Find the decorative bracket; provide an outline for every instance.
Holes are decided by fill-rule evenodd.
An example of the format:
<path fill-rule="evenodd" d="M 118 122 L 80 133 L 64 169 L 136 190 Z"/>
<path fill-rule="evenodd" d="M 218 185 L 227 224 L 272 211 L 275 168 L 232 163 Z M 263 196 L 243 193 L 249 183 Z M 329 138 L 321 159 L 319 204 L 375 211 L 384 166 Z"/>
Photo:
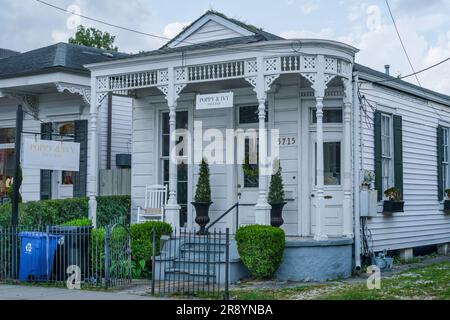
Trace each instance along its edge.
<path fill-rule="evenodd" d="M 39 110 L 38 97 L 35 95 L 26 94 L 22 93 L 8 92 L 0 92 L 0 96 L 9 97 L 7 98 L 13 99 L 17 101 L 21 104 L 37 119 L 38 117 Z"/>
<path fill-rule="evenodd" d="M 77 94 L 81 96 L 83 100 L 83 101 L 86 105 L 90 105 L 91 101 L 91 91 L 89 87 L 83 86 L 64 83 L 56 83 L 56 87 L 59 93 L 60 91 L 61 93 L 66 91 L 72 94 Z"/>

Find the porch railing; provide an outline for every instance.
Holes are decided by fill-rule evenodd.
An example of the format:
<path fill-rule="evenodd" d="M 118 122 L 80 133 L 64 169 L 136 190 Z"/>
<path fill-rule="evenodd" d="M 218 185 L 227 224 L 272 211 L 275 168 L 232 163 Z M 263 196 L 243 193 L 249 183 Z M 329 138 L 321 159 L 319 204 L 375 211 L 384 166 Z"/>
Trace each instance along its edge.
<path fill-rule="evenodd" d="M 236 221 L 235 232 L 239 227 L 239 208 L 240 204 L 238 203 L 236 203 L 219 217 L 208 225 L 206 228 L 206 232 L 207 232 L 215 225 L 226 216 L 235 209 Z"/>

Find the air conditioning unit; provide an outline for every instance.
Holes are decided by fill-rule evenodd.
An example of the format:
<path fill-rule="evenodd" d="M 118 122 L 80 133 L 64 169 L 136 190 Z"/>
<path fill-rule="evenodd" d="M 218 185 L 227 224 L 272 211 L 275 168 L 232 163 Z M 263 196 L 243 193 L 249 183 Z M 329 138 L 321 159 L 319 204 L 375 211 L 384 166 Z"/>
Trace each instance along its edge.
<path fill-rule="evenodd" d="M 116 154 L 116 166 L 120 168 L 131 168 L 131 154 Z"/>
<path fill-rule="evenodd" d="M 363 217 L 373 217 L 377 216 L 378 199 L 377 197 L 378 195 L 377 190 L 364 190 L 360 191 L 360 216 Z"/>

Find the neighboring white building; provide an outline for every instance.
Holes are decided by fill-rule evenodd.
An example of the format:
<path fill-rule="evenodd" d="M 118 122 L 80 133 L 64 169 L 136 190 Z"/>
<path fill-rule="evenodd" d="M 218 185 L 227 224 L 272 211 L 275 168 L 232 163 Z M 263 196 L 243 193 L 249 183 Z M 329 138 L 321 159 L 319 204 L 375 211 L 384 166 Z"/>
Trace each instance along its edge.
<path fill-rule="evenodd" d="M 86 196 L 87 168 L 90 162 L 88 150 L 90 146 L 89 136 L 90 92 L 90 72 L 82 66 L 88 63 L 111 61 L 127 55 L 88 47 L 61 43 L 0 59 L 0 195 L 4 197 L 7 181 L 13 177 L 14 142 L 16 111 L 19 103 L 25 109 L 24 131 L 40 133 L 37 137 L 45 139 L 61 139 L 57 134 L 65 134 L 64 139 L 74 140 L 67 136 L 74 136 L 75 141 L 81 143 L 80 172 L 53 172 L 44 170 L 24 169 L 21 192 L 25 202 L 43 199 L 56 199 Z M 112 96 L 111 104 L 106 100 L 99 108 L 98 136 L 99 140 L 99 169 L 115 168 L 115 154 L 131 154 L 131 101 L 128 97 Z M 22 136 L 34 136 L 28 132 Z M 108 109 L 112 109 L 108 118 Z M 110 140 L 107 139 L 110 130 Z"/>
<path fill-rule="evenodd" d="M 166 211 L 167 221 L 176 226 L 195 227 L 195 211 L 191 204 L 198 176 L 198 166 L 188 164 L 189 157 L 213 140 L 206 136 L 203 146 L 191 145 L 190 152 L 178 157 L 181 165 L 171 164 L 168 150 L 177 143 L 169 138 L 176 128 L 187 128 L 192 134 L 195 121 L 202 121 L 204 130 L 210 128 L 225 136 L 226 129 L 278 129 L 282 138 L 280 142 L 280 155 L 287 200 L 283 216 L 290 257 L 301 256 L 296 250 L 315 249 L 292 267 L 279 270 L 280 278 L 297 279 L 305 276 L 289 276 L 303 269 L 327 270 L 333 268 L 347 276 L 351 270 L 352 252 L 356 266 L 360 267 L 361 245 L 367 243 L 372 251 L 400 249 L 450 242 L 450 216 L 443 211 L 444 189 L 450 187 L 448 164 L 450 116 L 450 97 L 419 87 L 354 63 L 358 49 L 336 41 L 311 39 L 287 40 L 209 10 L 161 49 L 109 62 L 102 62 L 88 65 L 92 76 L 92 102 L 100 106 L 109 92 L 126 93 L 133 97 L 132 190 L 133 219 L 137 208 L 143 205 L 145 185 L 168 184 L 170 194 Z M 270 224 L 270 207 L 267 202 L 268 179 L 259 172 L 259 179 L 249 179 L 240 165 L 211 164 L 212 204 L 210 215 L 212 222 L 237 202 L 241 204 L 238 224 Z M 198 110 L 195 98 L 200 94 L 223 93 L 234 92 L 234 108 Z M 383 212 L 384 190 L 396 186 L 403 195 L 404 211 L 388 214 Z M 362 186 L 365 170 L 374 172 L 378 198 L 371 202 Z M 217 227 L 235 229 L 237 223 L 233 212 L 217 223 Z M 93 169 L 90 173 L 90 195 L 95 195 L 97 172 Z M 361 235 L 361 222 L 363 229 L 371 231 L 373 241 Z M 260 134 L 259 141 L 267 138 Z"/>

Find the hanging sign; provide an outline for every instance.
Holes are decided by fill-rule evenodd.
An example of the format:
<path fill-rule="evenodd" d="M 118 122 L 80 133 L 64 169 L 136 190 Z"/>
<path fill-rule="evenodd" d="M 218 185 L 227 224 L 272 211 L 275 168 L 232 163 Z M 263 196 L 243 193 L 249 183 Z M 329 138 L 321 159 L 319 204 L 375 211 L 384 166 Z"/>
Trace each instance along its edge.
<path fill-rule="evenodd" d="M 28 138 L 23 141 L 23 159 L 22 164 L 23 168 L 50 170 L 79 171 L 80 153 L 80 144 L 72 142 L 53 141 Z"/>
<path fill-rule="evenodd" d="M 196 109 L 199 110 L 215 109 L 226 108 L 233 108 L 233 100 L 234 96 L 232 91 L 227 93 L 209 94 L 201 95 L 197 95 L 196 102 Z"/>

